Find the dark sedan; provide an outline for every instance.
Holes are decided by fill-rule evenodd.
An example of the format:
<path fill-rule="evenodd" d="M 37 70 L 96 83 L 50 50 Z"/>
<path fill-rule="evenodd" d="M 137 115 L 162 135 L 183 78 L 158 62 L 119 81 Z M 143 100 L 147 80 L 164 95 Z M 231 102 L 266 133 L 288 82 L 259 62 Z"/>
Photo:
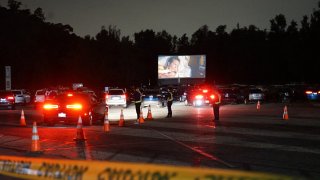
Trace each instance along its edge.
<path fill-rule="evenodd" d="M 43 122 L 49 125 L 53 125 L 62 121 L 67 124 L 73 123 L 77 123 L 79 116 L 81 116 L 83 125 L 90 125 L 97 120 L 94 117 L 94 109 L 97 104 L 97 100 L 91 95 L 87 93 L 68 93 L 60 94 L 55 98 L 50 100 L 46 100 L 43 106 Z"/>

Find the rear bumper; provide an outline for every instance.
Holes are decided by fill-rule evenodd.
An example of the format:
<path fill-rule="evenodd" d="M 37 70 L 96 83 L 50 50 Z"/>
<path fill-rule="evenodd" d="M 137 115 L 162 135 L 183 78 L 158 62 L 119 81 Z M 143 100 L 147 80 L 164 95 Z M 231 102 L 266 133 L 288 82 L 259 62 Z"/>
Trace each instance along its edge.
<path fill-rule="evenodd" d="M 49 122 L 57 123 L 60 122 L 70 123 L 74 123 L 78 122 L 79 118 L 80 115 L 82 119 L 82 123 L 84 121 L 87 121 L 89 117 L 89 114 L 87 113 L 81 113 L 63 112 L 48 112 L 44 111 L 43 115 L 44 121 Z"/>

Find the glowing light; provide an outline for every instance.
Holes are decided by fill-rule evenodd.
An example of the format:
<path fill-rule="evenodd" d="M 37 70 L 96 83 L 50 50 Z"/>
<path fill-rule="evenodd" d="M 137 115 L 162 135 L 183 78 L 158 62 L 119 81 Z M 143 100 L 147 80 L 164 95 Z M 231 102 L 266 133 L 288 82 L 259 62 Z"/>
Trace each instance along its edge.
<path fill-rule="evenodd" d="M 216 97 L 213 95 L 211 95 L 210 98 L 213 99 Z"/>
<path fill-rule="evenodd" d="M 207 93 L 208 91 L 209 90 L 205 89 L 204 88 L 203 93 Z"/>
<path fill-rule="evenodd" d="M 73 104 L 69 105 L 66 105 L 66 108 L 69 109 L 81 110 L 82 109 L 82 105 L 80 104 Z"/>
<path fill-rule="evenodd" d="M 52 104 L 44 104 L 43 108 L 47 110 L 53 109 L 57 109 L 58 107 L 58 105 Z"/>
<path fill-rule="evenodd" d="M 14 97 L 12 96 L 8 96 L 7 99 L 10 100 L 14 100 Z"/>
<path fill-rule="evenodd" d="M 312 94 L 312 91 L 307 91 L 304 93 L 308 94 Z"/>
<path fill-rule="evenodd" d="M 196 95 L 195 98 L 198 99 L 202 99 L 203 97 L 203 95 Z"/>
<path fill-rule="evenodd" d="M 72 97 L 74 95 L 72 93 L 68 93 L 67 95 L 68 97 Z"/>

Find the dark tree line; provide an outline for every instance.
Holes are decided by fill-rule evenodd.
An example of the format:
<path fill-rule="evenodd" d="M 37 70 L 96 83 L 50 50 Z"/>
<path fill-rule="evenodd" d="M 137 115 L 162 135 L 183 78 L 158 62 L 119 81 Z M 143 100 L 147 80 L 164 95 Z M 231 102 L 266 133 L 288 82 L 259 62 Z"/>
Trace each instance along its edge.
<path fill-rule="evenodd" d="M 21 3 L 14 0 L 9 0 L 6 7 L 0 6 L 0 66 L 3 72 L 0 77 L 1 89 L 4 89 L 4 66 L 8 65 L 12 66 L 12 88 L 38 88 L 59 85 L 69 85 L 74 82 L 82 82 L 89 86 L 94 86 L 100 88 L 106 85 L 115 85 L 122 86 L 145 83 L 157 84 L 157 55 L 176 54 L 207 54 L 207 81 L 221 83 L 264 83 L 262 84 L 297 82 L 319 83 L 320 55 L 319 51 L 320 33 L 320 2 L 310 16 L 304 16 L 300 22 L 292 21 L 288 22 L 284 15 L 280 14 L 270 20 L 270 30 L 261 30 L 253 25 L 242 27 L 238 24 L 231 32 L 226 32 L 226 25 L 220 25 L 212 32 L 207 25 L 201 27 L 189 37 L 185 34 L 180 37 L 174 36 L 165 31 L 157 32 L 149 29 L 134 33 L 133 40 L 126 36 L 121 36 L 121 31 L 115 26 L 102 27 L 95 37 L 86 36 L 82 38 L 74 34 L 72 26 L 46 22 L 42 8 L 37 8 L 33 13 L 28 9 L 21 9 Z"/>

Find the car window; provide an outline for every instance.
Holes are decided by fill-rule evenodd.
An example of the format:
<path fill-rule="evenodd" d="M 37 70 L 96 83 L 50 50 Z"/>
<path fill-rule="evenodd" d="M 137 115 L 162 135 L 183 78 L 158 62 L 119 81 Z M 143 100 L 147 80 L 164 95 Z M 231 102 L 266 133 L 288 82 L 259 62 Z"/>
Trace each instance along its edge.
<path fill-rule="evenodd" d="M 123 90 L 119 89 L 115 90 L 116 89 L 112 90 L 109 90 L 109 93 L 107 94 L 112 95 L 123 95 L 124 94 Z"/>
<path fill-rule="evenodd" d="M 261 93 L 263 92 L 259 89 L 252 89 L 251 88 L 250 93 Z"/>
<path fill-rule="evenodd" d="M 37 90 L 36 95 L 45 95 L 45 91 L 43 90 L 39 91 L 38 92 Z"/>

